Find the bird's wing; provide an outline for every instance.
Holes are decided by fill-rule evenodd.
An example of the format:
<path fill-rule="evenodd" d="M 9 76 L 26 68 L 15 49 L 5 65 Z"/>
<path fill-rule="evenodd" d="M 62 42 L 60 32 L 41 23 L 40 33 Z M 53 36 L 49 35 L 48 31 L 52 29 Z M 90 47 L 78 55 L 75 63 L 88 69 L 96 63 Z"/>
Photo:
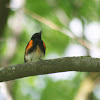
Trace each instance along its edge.
<path fill-rule="evenodd" d="M 25 54 L 27 54 L 28 50 L 33 46 L 33 42 L 34 41 L 30 40 L 26 47 Z"/>
<path fill-rule="evenodd" d="M 43 41 L 43 45 L 46 51 L 46 46 L 44 42 Z"/>

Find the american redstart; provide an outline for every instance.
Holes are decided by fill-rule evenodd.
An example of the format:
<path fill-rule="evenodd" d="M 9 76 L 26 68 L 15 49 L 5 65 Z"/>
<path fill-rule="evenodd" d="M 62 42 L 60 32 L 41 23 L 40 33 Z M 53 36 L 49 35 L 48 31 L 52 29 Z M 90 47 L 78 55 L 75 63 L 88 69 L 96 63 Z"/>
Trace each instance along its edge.
<path fill-rule="evenodd" d="M 28 43 L 25 50 L 24 61 L 24 62 L 28 62 L 33 61 L 34 62 L 40 60 L 42 60 L 44 58 L 45 54 L 46 46 L 44 42 L 42 41 L 41 36 L 42 32 L 41 31 L 38 33 L 36 33 L 32 35 L 31 39 Z"/>

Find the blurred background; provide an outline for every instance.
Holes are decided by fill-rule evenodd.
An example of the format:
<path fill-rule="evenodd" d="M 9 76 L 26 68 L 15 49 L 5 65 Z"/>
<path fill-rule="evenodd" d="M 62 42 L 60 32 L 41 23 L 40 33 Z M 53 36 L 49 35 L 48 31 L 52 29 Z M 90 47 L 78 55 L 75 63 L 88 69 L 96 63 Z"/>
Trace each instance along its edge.
<path fill-rule="evenodd" d="M 42 33 L 42 38 L 45 43 L 47 48 L 46 53 L 45 59 L 53 59 L 61 57 L 84 56 L 100 57 L 100 4 L 100 0 L 0 0 L 0 67 L 6 67 L 12 65 L 20 64 L 24 63 L 24 56 L 25 48 L 28 42 L 33 34 L 42 30 L 43 34 Z M 0 83 L 0 100 L 100 100 L 100 73 L 92 73 L 78 72 L 72 71 L 74 72 L 65 72 L 53 74 L 36 76 L 19 79 L 7 82 Z"/>

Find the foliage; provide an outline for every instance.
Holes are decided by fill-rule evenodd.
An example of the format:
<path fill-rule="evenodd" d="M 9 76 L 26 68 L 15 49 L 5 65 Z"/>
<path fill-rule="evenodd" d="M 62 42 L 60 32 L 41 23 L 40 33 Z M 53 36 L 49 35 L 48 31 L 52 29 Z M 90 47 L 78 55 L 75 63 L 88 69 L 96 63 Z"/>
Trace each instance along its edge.
<path fill-rule="evenodd" d="M 21 79 L 20 79 L 17 81 L 15 81 L 13 87 L 14 87 L 13 90 L 17 90 L 13 92 L 15 100 L 20 100 L 24 98 L 24 100 L 49 100 L 53 99 L 51 100 L 66 100 L 66 98 L 70 100 L 73 100 L 76 94 L 79 87 L 81 81 L 84 77 L 84 75 L 80 73 L 77 73 L 77 74 L 74 79 L 70 80 L 64 80 L 54 81 L 46 75 L 47 76 L 41 77 L 43 76 L 36 77 L 32 77 Z"/>

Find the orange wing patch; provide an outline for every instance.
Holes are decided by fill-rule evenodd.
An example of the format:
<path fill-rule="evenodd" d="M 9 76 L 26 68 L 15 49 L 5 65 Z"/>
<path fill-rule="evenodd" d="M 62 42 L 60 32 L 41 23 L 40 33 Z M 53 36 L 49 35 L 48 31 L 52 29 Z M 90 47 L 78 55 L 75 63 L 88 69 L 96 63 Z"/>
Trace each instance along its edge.
<path fill-rule="evenodd" d="M 33 46 L 33 42 L 34 41 L 30 40 L 26 48 L 25 54 L 26 52 L 27 54 L 27 51 Z"/>
<path fill-rule="evenodd" d="M 43 45 L 46 50 L 46 46 L 44 42 L 43 41 Z"/>

